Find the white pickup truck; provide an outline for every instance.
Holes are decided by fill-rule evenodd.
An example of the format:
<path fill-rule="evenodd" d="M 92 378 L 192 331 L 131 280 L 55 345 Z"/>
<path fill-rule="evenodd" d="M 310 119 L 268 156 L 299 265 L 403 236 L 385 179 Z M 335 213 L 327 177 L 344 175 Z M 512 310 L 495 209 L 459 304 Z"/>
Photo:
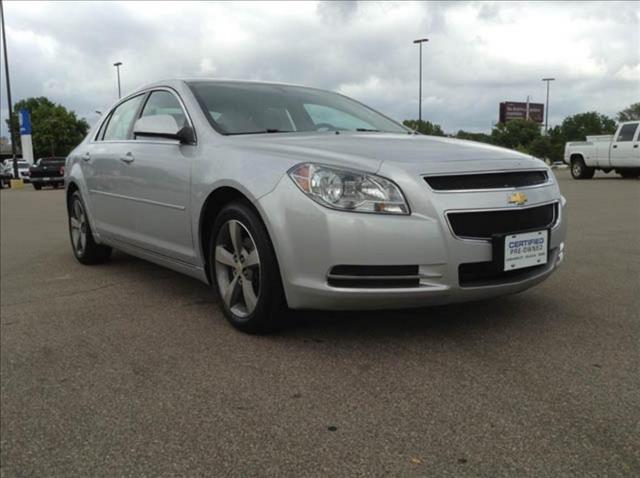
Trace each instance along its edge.
<path fill-rule="evenodd" d="M 570 165 L 572 176 L 576 179 L 591 179 L 597 169 L 601 170 L 607 173 L 613 170 L 624 178 L 634 178 L 640 176 L 640 130 L 638 121 L 624 122 L 619 125 L 614 135 L 587 136 L 586 141 L 565 143 L 564 162 Z"/>

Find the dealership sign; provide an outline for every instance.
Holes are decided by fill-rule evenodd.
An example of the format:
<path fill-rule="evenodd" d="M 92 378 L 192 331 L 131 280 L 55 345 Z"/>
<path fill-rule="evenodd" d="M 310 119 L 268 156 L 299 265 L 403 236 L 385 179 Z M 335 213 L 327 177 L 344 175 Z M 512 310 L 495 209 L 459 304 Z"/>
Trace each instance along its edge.
<path fill-rule="evenodd" d="M 516 102 L 501 102 L 499 108 L 499 122 L 502 123 L 515 119 L 529 119 L 543 124 L 544 118 L 544 104 L 538 103 Z"/>

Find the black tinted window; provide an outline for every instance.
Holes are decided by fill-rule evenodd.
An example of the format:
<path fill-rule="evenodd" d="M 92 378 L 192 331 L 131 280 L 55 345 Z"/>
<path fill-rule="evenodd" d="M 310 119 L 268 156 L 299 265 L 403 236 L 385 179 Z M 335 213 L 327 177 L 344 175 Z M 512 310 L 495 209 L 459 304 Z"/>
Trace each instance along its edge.
<path fill-rule="evenodd" d="M 112 113 L 107 125 L 103 140 L 123 140 L 128 139 L 128 135 L 136 112 L 144 95 L 139 95 L 119 105 Z"/>
<path fill-rule="evenodd" d="M 632 141 L 636 130 L 638 126 L 638 123 L 632 123 L 623 125 L 618 135 L 617 141 L 620 142 L 628 141 Z"/>

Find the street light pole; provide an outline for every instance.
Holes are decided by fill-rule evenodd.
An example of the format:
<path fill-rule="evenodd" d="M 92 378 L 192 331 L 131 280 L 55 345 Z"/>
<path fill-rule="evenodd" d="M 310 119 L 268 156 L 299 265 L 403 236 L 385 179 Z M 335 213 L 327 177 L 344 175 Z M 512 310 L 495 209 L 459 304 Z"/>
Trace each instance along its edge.
<path fill-rule="evenodd" d="M 545 118 L 545 135 L 547 134 L 548 130 L 548 126 L 549 104 L 549 86 L 551 81 L 555 81 L 555 78 L 543 78 L 542 81 L 545 81 L 547 85 L 546 97 Z"/>
<path fill-rule="evenodd" d="M 430 41 L 426 38 L 421 38 L 423 39 L 418 39 L 413 41 L 414 44 L 419 44 L 419 109 L 418 124 L 418 128 L 420 127 L 422 120 L 422 43 Z"/>
<path fill-rule="evenodd" d="M 2 0 L 0 0 L 0 17 L 2 29 L 2 37 L 5 66 L 5 71 L 7 87 L 7 97 L 10 125 L 13 117 L 12 114 L 12 105 L 8 58 L 7 49 L 7 43 L 6 38 L 3 5 Z M 11 131 L 11 127 L 9 127 L 9 134 L 11 142 L 12 156 L 14 175 L 15 180 L 19 179 L 16 149 L 15 138 Z"/>
<path fill-rule="evenodd" d="M 112 65 L 115 66 L 117 70 L 118 91 L 118 99 L 122 98 L 121 97 L 121 90 L 120 71 L 120 67 L 122 64 L 122 62 L 117 62 Z"/>

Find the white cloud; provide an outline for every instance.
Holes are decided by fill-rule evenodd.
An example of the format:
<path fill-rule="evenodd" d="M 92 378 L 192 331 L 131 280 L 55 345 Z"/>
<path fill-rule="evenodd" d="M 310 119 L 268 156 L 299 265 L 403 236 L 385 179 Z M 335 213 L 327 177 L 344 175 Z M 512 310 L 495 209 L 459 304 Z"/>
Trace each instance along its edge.
<path fill-rule="evenodd" d="M 636 84 L 640 84 L 640 62 L 634 66 L 632 66 L 625 64 L 616 72 L 615 77 L 627 81 L 636 82 Z"/>

